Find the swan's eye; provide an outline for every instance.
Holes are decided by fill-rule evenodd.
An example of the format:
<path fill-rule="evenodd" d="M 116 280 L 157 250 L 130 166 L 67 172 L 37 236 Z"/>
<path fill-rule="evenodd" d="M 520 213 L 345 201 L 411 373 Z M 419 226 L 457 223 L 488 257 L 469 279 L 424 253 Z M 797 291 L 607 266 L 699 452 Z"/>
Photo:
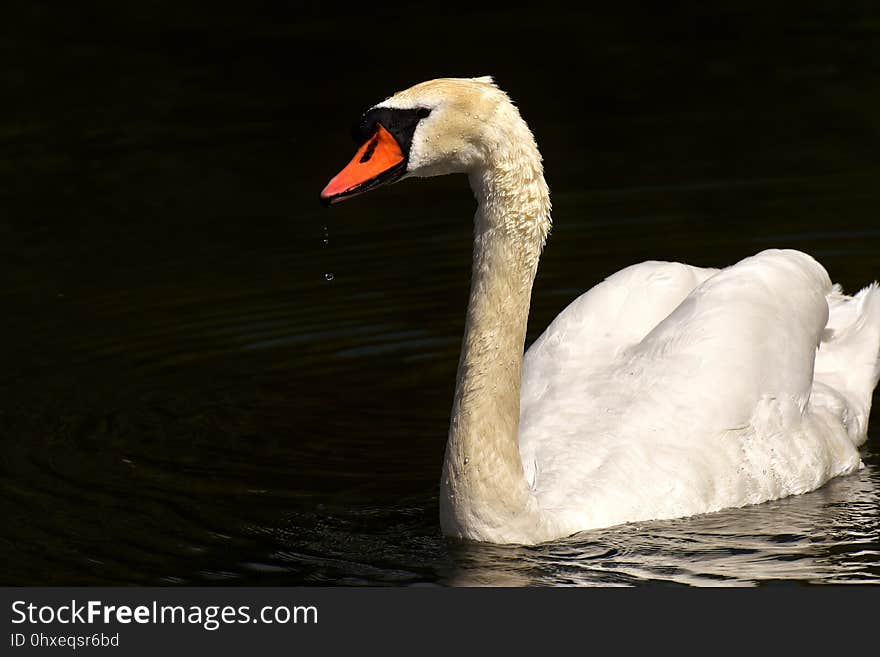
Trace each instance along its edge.
<path fill-rule="evenodd" d="M 428 116 L 431 112 L 432 111 L 428 108 L 419 108 L 417 112 L 417 118 L 422 119 Z"/>

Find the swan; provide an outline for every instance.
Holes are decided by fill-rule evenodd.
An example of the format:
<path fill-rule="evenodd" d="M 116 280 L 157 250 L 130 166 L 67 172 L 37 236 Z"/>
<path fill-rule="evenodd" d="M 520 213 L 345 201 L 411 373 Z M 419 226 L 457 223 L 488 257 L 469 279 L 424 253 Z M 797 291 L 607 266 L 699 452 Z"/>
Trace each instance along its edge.
<path fill-rule="evenodd" d="M 549 194 L 536 141 L 514 104 L 490 77 L 432 79 L 397 93 L 369 109 L 354 129 L 357 154 L 320 192 L 323 205 L 333 204 L 404 178 L 466 173 L 476 200 L 471 287 L 440 487 L 440 522 L 445 535 L 495 544 L 536 544 L 591 529 L 647 520 L 676 518 L 753 504 L 814 490 L 832 478 L 863 468 L 857 447 L 865 441 L 873 391 L 880 375 L 880 291 L 876 282 L 847 297 L 812 256 L 793 250 L 766 250 L 720 270 L 656 261 L 632 265 L 614 274 L 570 303 L 523 355 L 532 286 L 551 223 Z"/>

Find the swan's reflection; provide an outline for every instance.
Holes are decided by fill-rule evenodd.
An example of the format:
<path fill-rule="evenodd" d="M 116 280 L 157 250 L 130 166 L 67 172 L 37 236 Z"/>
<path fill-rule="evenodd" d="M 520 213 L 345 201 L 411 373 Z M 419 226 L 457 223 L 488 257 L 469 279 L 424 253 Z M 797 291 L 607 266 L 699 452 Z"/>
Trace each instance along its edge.
<path fill-rule="evenodd" d="M 864 468 L 852 476 L 835 479 L 818 491 L 773 502 L 691 518 L 640 523 L 582 533 L 560 541 L 532 547 L 505 547 L 463 543 L 451 546 L 457 566 L 447 583 L 460 586 L 625 585 L 662 581 L 689 585 L 751 585 L 772 581 L 880 583 L 880 540 L 877 533 L 880 496 L 878 492 L 879 475 L 876 466 Z"/>

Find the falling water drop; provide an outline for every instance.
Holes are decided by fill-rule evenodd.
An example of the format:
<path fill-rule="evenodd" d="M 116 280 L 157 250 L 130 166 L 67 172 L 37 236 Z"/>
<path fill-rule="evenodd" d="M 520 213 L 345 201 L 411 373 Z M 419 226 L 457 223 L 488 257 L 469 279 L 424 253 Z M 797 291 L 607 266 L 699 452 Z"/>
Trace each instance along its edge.
<path fill-rule="evenodd" d="M 322 245 L 325 249 L 329 244 L 329 233 L 328 228 L 325 224 L 322 228 Z M 325 281 L 331 281 L 336 277 L 332 272 L 328 272 L 324 274 Z"/>

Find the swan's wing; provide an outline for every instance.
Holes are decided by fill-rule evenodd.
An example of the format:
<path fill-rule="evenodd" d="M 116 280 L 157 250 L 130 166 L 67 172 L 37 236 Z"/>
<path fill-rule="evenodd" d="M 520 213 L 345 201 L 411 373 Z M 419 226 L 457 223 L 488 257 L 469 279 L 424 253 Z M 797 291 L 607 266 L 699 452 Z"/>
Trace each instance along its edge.
<path fill-rule="evenodd" d="M 793 251 L 766 251 L 702 279 L 681 302 L 634 343 L 616 343 L 612 358 L 603 359 L 586 348 L 577 352 L 596 357 L 596 367 L 581 360 L 582 373 L 563 360 L 565 351 L 536 344 L 537 352 L 524 363 L 524 376 L 530 376 L 521 416 L 520 445 L 525 472 L 542 507 L 555 510 L 562 522 L 581 528 L 649 518 L 674 517 L 763 501 L 814 489 L 833 476 L 858 468 L 859 456 L 841 419 L 853 410 L 821 371 L 814 391 L 814 367 L 817 345 L 825 338 L 831 282 L 824 268 L 807 255 Z M 877 317 L 872 317 L 874 338 L 862 340 L 865 369 L 876 382 Z M 874 303 L 880 305 L 876 289 L 864 294 Z M 829 348 L 828 364 L 835 346 L 843 354 L 842 340 Z M 546 354 L 553 354 L 556 371 Z"/>
<path fill-rule="evenodd" d="M 826 270 L 810 256 L 793 250 L 768 250 L 745 260 L 707 279 L 631 351 L 631 362 L 643 362 L 668 389 L 689 396 L 709 419 L 701 428 L 726 430 L 754 423 L 756 411 L 763 402 L 791 403 L 805 422 L 817 421 L 818 415 L 826 414 L 836 433 L 843 427 L 853 444 L 861 444 L 865 438 L 872 393 L 880 375 L 880 291 L 875 283 L 853 297 L 844 296 L 838 286 L 832 286 Z"/>
<path fill-rule="evenodd" d="M 614 361 L 622 350 L 639 342 L 677 307 L 695 287 L 718 271 L 669 262 L 650 261 L 630 266 L 614 274 L 579 297 L 563 310 L 526 352 L 523 363 L 521 407 L 526 412 L 533 401 L 537 400 L 554 380 L 565 381 L 569 376 L 584 377 Z"/>
<path fill-rule="evenodd" d="M 769 250 L 745 259 L 705 280 L 666 318 L 650 331 L 629 355 L 630 361 L 646 368 L 671 391 L 677 391 L 692 403 L 699 402 L 701 413 L 713 419 L 704 428 L 730 429 L 748 424 L 760 399 L 769 397 L 794 401 L 802 410 L 811 396 L 816 351 L 828 319 L 826 296 L 833 290 L 826 270 L 811 257 L 798 251 Z"/>
<path fill-rule="evenodd" d="M 566 413 L 591 413 L 595 404 L 644 406 L 638 394 L 649 401 L 670 398 L 669 414 L 675 414 L 677 400 L 693 407 L 686 416 L 707 416 L 711 425 L 721 431 L 747 424 L 760 397 L 769 396 L 796 400 L 802 409 L 811 395 L 816 350 L 828 320 L 826 297 L 833 289 L 825 269 L 809 256 L 798 251 L 766 251 L 719 271 L 669 263 L 646 263 L 620 271 L 571 304 L 533 345 L 524 358 L 521 420 L 527 429 L 536 421 L 547 422 L 548 406 L 563 404 Z M 586 420 L 570 423 L 583 435 Z"/>
<path fill-rule="evenodd" d="M 527 351 L 523 359 L 519 440 L 525 475 L 530 483 L 534 482 L 536 463 L 541 457 L 538 451 L 557 448 L 564 451 L 562 436 L 558 445 L 550 445 L 544 437 L 560 433 L 563 428 L 576 430 L 594 414 L 602 412 L 596 391 L 582 389 L 601 380 L 600 374 L 619 358 L 622 351 L 638 343 L 665 318 L 702 282 L 717 273 L 718 269 L 700 268 L 673 262 L 648 261 L 630 266 L 612 275 L 580 296 L 562 311 Z M 568 421 L 572 412 L 579 417 Z"/>

